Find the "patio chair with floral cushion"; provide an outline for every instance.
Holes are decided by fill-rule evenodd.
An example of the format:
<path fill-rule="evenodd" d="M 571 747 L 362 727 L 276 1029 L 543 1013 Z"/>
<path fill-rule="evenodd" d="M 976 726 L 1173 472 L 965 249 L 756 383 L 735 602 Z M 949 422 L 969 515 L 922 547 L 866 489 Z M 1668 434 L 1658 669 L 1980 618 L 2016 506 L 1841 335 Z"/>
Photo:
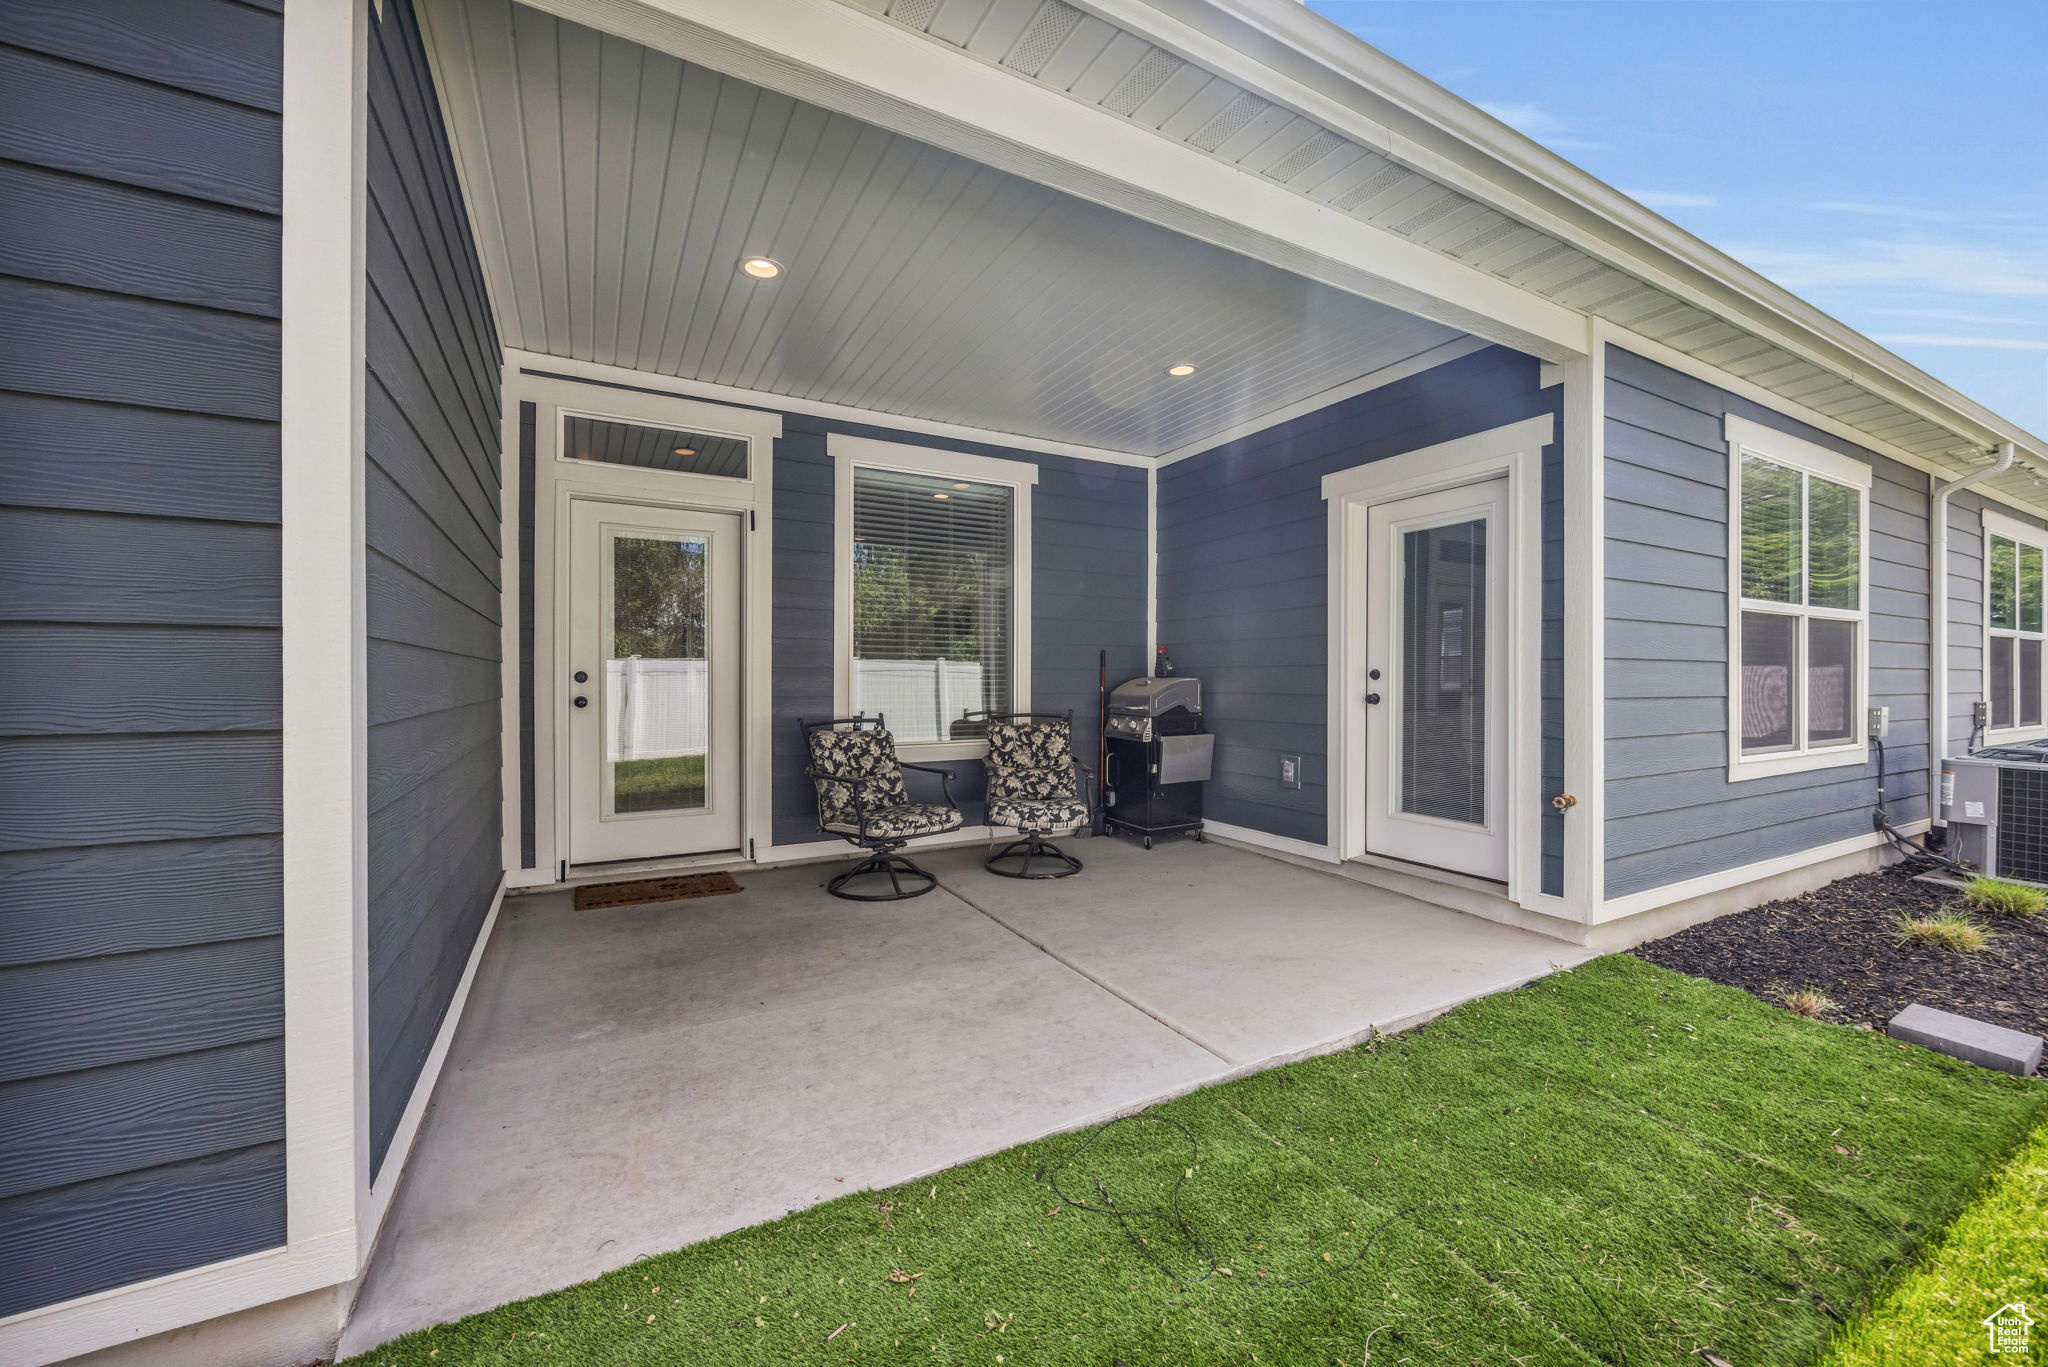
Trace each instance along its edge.
<path fill-rule="evenodd" d="M 1072 754 L 1072 713 L 1060 714 L 1044 713 L 972 714 L 977 718 L 985 715 L 989 750 L 986 762 L 988 825 L 1015 827 L 1023 835 L 986 859 L 985 868 L 1001 876 L 1032 879 L 1061 878 L 1080 873 L 1083 862 L 1043 839 L 1046 834 L 1073 829 L 1091 822 L 1090 785 L 1083 777 L 1093 772 Z"/>
<path fill-rule="evenodd" d="M 804 772 L 815 784 L 821 830 L 869 851 L 869 858 L 831 879 L 826 888 L 833 896 L 862 901 L 898 900 L 923 895 L 936 886 L 936 878 L 899 852 L 910 838 L 960 829 L 964 819 L 952 795 L 952 769 L 900 762 L 882 715 L 799 723 L 809 761 Z M 904 770 L 935 774 L 942 779 L 943 804 L 921 804 L 910 801 Z M 849 883 L 887 879 L 889 890 L 848 890 Z"/>

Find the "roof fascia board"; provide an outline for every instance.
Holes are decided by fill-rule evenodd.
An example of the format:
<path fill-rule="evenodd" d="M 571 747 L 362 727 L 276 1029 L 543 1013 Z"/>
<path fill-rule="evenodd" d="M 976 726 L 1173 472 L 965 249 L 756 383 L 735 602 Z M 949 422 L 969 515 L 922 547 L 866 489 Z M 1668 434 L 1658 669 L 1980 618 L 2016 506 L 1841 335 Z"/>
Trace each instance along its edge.
<path fill-rule="evenodd" d="M 1800 358 L 1840 375 L 1985 447 L 2011 440 L 2041 456 L 2048 443 L 2012 424 L 1390 57 L 1294 0 L 1076 0 L 1098 16 L 1379 151 L 1482 203 L 1536 227 L 1686 302 L 1733 321 Z"/>
<path fill-rule="evenodd" d="M 1946 482 L 1969 472 L 1940 464 L 1885 441 L 1851 425 L 1662 343 L 1620 326 L 1595 319 L 1592 327 L 1595 346 L 1614 344 L 1670 368 L 1739 395 L 1773 411 Z M 2048 499 L 2036 504 L 1988 485 L 1977 485 L 1972 492 L 1989 501 L 2036 515 L 2048 515 Z"/>
<path fill-rule="evenodd" d="M 1580 355 L 1586 333 L 1581 314 L 1510 283 L 1208 156 L 902 27 L 832 0 L 524 0 L 533 7 L 914 138 L 1317 281 L 1555 362 Z"/>

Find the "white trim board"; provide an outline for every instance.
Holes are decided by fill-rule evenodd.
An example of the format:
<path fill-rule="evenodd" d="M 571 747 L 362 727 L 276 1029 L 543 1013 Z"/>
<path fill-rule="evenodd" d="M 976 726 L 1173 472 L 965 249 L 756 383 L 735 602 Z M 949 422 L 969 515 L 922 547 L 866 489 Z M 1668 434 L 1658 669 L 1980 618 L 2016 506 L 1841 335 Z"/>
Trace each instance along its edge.
<path fill-rule="evenodd" d="M 1334 866 L 1342 862 L 1332 851 L 1328 844 L 1320 844 L 1227 823 L 1204 819 L 1203 833 L 1246 845 Z"/>
<path fill-rule="evenodd" d="M 1868 832 L 1846 839 L 1602 901 L 1588 923 L 1605 924 L 1699 896 L 1736 887 L 1838 857 L 1880 847 L 1886 843 L 1882 832 Z M 1926 818 L 1898 825 L 1899 833 L 1910 836 L 1924 832 L 1931 824 Z"/>
<path fill-rule="evenodd" d="M 492 937 L 509 889 L 502 876 L 436 1034 L 386 1152 L 383 1166 L 370 1187 L 363 1241 L 368 1263 L 368 1252 L 374 1249 L 393 1196 L 402 1178 L 427 1108 L 458 1029 L 479 968 Z"/>
<path fill-rule="evenodd" d="M 1509 820 L 1509 898 L 1524 908 L 1551 916 L 1567 916 L 1565 899 L 1541 892 L 1541 816 L 1536 804 L 1542 789 L 1541 683 L 1542 533 L 1542 449 L 1557 439 L 1557 422 L 1547 413 L 1503 426 L 1325 475 L 1320 490 L 1328 506 L 1328 825 L 1327 850 L 1344 859 L 1363 852 L 1364 764 L 1362 757 L 1363 712 L 1356 683 L 1364 678 L 1362 610 L 1352 599 L 1363 586 L 1350 552 L 1356 529 L 1372 505 L 1498 476 L 1509 479 L 1508 523 L 1514 564 L 1508 575 L 1513 611 L 1508 647 L 1511 686 L 1508 700 L 1510 747 L 1504 794 Z"/>
<path fill-rule="evenodd" d="M 1303 416 L 1425 372 L 1495 345 L 1484 338 L 1469 337 L 1455 338 L 1331 388 L 1185 444 L 1159 456 L 1156 464 L 1161 467 L 1184 461 Z"/>
<path fill-rule="evenodd" d="M 798 413 L 851 423 L 992 446 L 1006 447 L 1022 452 L 1137 467 L 1151 468 L 1156 462 L 1149 456 L 1036 438 L 997 430 L 887 413 L 816 400 L 787 396 L 509 348 L 504 353 L 510 375 L 521 371 L 544 372 L 528 378 L 562 376 L 683 399 L 695 399 L 784 413 Z"/>
<path fill-rule="evenodd" d="M 1563 404 L 1564 634 L 1564 794 L 1572 800 L 1565 811 L 1563 906 L 1559 914 L 1589 922 L 1604 888 L 1607 729 L 1605 636 L 1606 556 L 1605 529 L 1605 349 L 1599 328 L 1589 327 L 1588 355 L 1562 365 Z"/>
<path fill-rule="evenodd" d="M 25 1312 L 0 1322 L 0 1360 L 14 1367 L 56 1363 L 346 1282 L 356 1273 L 355 1232 L 339 1228 L 324 1235 Z M 338 1266 L 351 1269 L 336 1276 Z"/>
<path fill-rule="evenodd" d="M 898 470 L 1006 486 L 1012 490 L 1012 574 L 1010 635 L 1011 709 L 1029 711 L 1035 665 L 1032 646 L 1033 490 L 1039 479 L 1039 467 L 1033 462 L 952 451 L 942 448 L 833 433 L 827 435 L 827 453 L 834 462 L 833 613 L 833 716 L 853 716 L 852 673 L 854 619 L 853 548 L 855 471 L 859 468 Z M 988 749 L 984 741 L 898 742 L 898 748 L 905 759 L 916 762 L 982 758 Z"/>
<path fill-rule="evenodd" d="M 290 6 L 282 39 L 284 110 L 281 128 L 280 525 L 282 888 L 286 1243 L 278 1247 L 30 1310 L 0 1320 L 0 1361 L 30 1365 L 72 1357 L 348 1281 L 360 1267 L 360 1201 L 367 1188 L 367 720 L 364 629 L 363 396 L 368 6 L 365 0 Z"/>
<path fill-rule="evenodd" d="M 282 789 L 287 1245 L 346 1231 L 351 1257 L 332 1266 L 329 1281 L 347 1280 L 361 1260 L 361 1204 L 369 1185 L 368 890 L 364 408 L 368 11 L 362 3 L 305 7 L 286 18 L 284 52 L 281 385 L 281 461 Z"/>

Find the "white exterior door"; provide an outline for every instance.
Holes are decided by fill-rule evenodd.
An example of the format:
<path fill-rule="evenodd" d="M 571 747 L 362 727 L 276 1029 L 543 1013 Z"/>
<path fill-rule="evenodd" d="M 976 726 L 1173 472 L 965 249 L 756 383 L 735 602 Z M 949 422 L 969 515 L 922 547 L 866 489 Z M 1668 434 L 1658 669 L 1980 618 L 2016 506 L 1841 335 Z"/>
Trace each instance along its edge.
<path fill-rule="evenodd" d="M 1508 480 L 1499 478 L 1370 506 L 1359 554 L 1366 569 L 1365 677 L 1358 681 L 1365 721 L 1364 846 L 1371 853 L 1491 879 L 1508 878 L 1509 846 L 1506 814 L 1509 591 Z"/>
<path fill-rule="evenodd" d="M 570 776 L 569 863 L 587 864 L 737 849 L 741 843 L 741 631 L 742 515 L 578 499 L 570 502 L 568 650 L 558 654 Z"/>

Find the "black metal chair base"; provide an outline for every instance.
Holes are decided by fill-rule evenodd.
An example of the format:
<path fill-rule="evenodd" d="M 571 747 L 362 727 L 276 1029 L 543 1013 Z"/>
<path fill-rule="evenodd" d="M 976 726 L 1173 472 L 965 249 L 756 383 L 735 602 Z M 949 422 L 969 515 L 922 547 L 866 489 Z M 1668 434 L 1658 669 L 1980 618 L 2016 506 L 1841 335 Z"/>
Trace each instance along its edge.
<path fill-rule="evenodd" d="M 903 900 L 927 894 L 937 885 L 936 877 L 918 866 L 906 856 L 893 851 L 876 851 L 859 864 L 835 876 L 826 886 L 829 894 L 843 899 L 870 902 Z M 887 878 L 890 891 L 846 891 L 847 884 L 861 878 Z"/>
<path fill-rule="evenodd" d="M 1012 842 L 985 860 L 985 869 L 999 876 L 1023 879 L 1054 879 L 1074 876 L 1083 870 L 1083 862 L 1046 841 L 1038 833 L 1029 833 L 1024 838 Z M 1043 871 L 1032 872 L 1033 860 L 1051 861 L 1055 867 Z M 998 867 L 999 861 L 1021 860 L 1016 869 Z"/>

